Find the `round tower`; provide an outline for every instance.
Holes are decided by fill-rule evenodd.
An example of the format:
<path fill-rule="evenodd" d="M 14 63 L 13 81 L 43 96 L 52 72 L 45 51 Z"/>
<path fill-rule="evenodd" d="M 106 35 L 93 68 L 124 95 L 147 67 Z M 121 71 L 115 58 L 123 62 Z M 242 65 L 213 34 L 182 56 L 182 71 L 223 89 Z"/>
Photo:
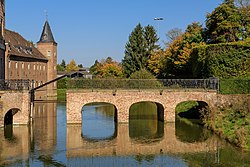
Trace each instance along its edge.
<path fill-rule="evenodd" d="M 48 59 L 47 68 L 47 82 L 52 80 L 56 78 L 57 76 L 57 67 L 56 69 L 57 63 L 57 44 L 54 39 L 50 26 L 48 20 L 46 20 L 43 29 L 40 39 L 37 43 L 37 49 Z M 53 99 L 56 98 L 57 94 L 57 85 L 55 81 L 47 86 L 47 97 L 52 97 Z"/>

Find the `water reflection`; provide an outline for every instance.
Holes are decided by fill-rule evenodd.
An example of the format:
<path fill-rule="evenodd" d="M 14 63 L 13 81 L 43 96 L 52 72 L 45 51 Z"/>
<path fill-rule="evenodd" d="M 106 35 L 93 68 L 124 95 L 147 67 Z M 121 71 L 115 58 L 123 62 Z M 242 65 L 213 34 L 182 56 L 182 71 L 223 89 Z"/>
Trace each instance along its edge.
<path fill-rule="evenodd" d="M 129 114 L 129 134 L 130 138 L 137 142 L 150 142 L 159 141 L 162 136 L 163 138 L 164 134 L 164 122 L 158 120 L 157 106 L 155 103 L 149 102 L 140 102 L 142 103 L 137 103 L 131 106 Z"/>
<path fill-rule="evenodd" d="M 176 120 L 175 124 L 176 126 L 176 135 L 179 140 L 183 142 L 187 142 L 191 143 L 196 142 L 201 142 L 205 141 L 211 136 L 211 132 L 208 130 L 202 127 L 202 126 L 195 122 L 197 120 L 190 120 L 176 116 Z"/>
<path fill-rule="evenodd" d="M 84 164 L 86 166 L 249 166 L 250 162 L 250 157 L 249 153 L 240 152 L 240 151 L 213 136 L 208 136 L 204 139 L 199 139 L 199 135 L 202 138 L 202 132 L 195 137 L 188 134 L 198 132 L 195 130 L 185 134 L 185 125 L 181 126 L 170 123 L 164 125 L 164 128 L 158 128 L 155 122 L 149 122 L 153 127 L 147 134 L 149 141 L 156 138 L 149 135 L 154 136 L 162 130 L 164 135 L 160 137 L 160 140 L 153 142 L 142 142 L 147 140 L 146 136 L 140 141 L 135 143 L 135 139 L 140 135 L 131 138 L 131 126 L 138 126 L 138 134 L 140 130 L 138 125 L 122 124 L 118 124 L 116 129 L 112 129 L 117 133 L 116 137 L 105 140 L 94 142 L 89 141 L 82 137 L 82 125 L 66 125 L 66 109 L 65 104 L 57 104 L 57 109 L 55 104 L 42 104 L 36 104 L 35 116 L 33 126 L 14 126 L 11 139 L 4 137 L 4 128 L 0 129 L 0 136 L 3 136 L 0 140 L 0 166 L 80 166 Z M 196 140 L 186 138 L 185 141 L 180 140 L 180 133 L 178 131 Z M 94 132 L 99 134 L 100 129 Z"/>
<path fill-rule="evenodd" d="M 57 136 L 57 128 L 56 115 L 57 117 L 56 110 L 56 104 L 54 103 L 36 103 L 34 107 L 33 122 L 32 131 L 31 129 L 32 136 L 32 140 L 34 144 L 32 148 L 34 150 L 39 150 L 39 151 L 43 150 L 47 150 L 52 151 L 55 149 Z"/>
<path fill-rule="evenodd" d="M 111 140 L 117 137 L 117 124 L 115 120 L 116 110 L 114 106 L 110 104 L 104 103 L 93 103 L 91 104 L 86 105 L 83 107 L 82 116 L 82 137 L 86 140 L 90 141 L 95 142 L 103 140 Z"/>
<path fill-rule="evenodd" d="M 13 140 L 15 137 L 13 135 L 13 125 L 11 124 L 7 125 L 5 125 L 4 128 L 4 137 L 9 140 Z"/>

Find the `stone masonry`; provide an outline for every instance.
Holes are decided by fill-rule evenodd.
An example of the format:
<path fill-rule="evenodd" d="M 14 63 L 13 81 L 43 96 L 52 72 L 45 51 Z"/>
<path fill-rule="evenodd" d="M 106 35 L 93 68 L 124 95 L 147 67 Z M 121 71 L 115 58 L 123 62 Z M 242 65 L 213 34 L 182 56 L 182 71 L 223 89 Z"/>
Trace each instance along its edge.
<path fill-rule="evenodd" d="M 67 123 L 82 123 L 82 110 L 83 106 L 89 103 L 98 102 L 103 102 L 112 104 L 116 107 L 117 113 L 117 118 L 118 122 L 123 123 L 127 123 L 129 120 L 129 110 L 132 105 L 139 102 L 146 102 L 144 101 L 154 102 L 160 104 L 164 110 L 164 122 L 175 122 L 175 109 L 178 104 L 185 101 L 201 101 L 206 102 L 212 110 L 217 104 L 217 92 L 213 91 L 200 91 L 195 92 L 175 91 L 165 91 L 161 93 L 160 91 L 154 90 L 137 91 L 127 90 L 126 91 L 118 90 L 117 92 L 109 91 L 97 91 L 95 92 L 80 90 L 75 91 L 70 89 L 67 93 Z"/>
<path fill-rule="evenodd" d="M 6 113 L 11 109 L 16 109 L 20 110 L 13 116 L 13 124 L 28 124 L 29 120 L 30 101 L 30 96 L 28 91 L 5 91 L 0 91 L 0 127 L 4 126 L 4 118 Z"/>

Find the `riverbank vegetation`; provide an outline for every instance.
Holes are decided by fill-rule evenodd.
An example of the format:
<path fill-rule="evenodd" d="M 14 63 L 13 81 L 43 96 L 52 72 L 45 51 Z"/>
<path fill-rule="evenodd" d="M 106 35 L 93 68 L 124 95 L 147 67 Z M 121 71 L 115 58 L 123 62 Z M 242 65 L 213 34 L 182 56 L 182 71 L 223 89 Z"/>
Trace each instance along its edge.
<path fill-rule="evenodd" d="M 250 104 L 249 97 L 245 96 L 242 96 L 242 98 L 238 98 L 237 101 L 235 101 L 230 104 L 224 106 L 220 106 L 218 109 L 207 113 L 204 118 L 205 127 L 212 130 L 213 131 L 221 137 L 224 138 L 237 146 L 247 150 L 250 150 Z"/>
<path fill-rule="evenodd" d="M 202 125 L 211 130 L 219 136 L 225 139 L 231 143 L 241 148 L 246 150 L 250 150 L 250 105 L 249 96 L 245 95 L 238 96 L 236 100 L 229 104 L 222 106 L 218 107 L 216 110 L 210 111 L 208 106 L 199 107 L 199 103 L 195 101 L 189 101 L 180 103 L 176 108 L 176 114 L 179 120 L 184 122 L 189 125 L 194 123 L 189 119 L 200 119 Z M 236 99 L 232 95 L 232 99 Z"/>

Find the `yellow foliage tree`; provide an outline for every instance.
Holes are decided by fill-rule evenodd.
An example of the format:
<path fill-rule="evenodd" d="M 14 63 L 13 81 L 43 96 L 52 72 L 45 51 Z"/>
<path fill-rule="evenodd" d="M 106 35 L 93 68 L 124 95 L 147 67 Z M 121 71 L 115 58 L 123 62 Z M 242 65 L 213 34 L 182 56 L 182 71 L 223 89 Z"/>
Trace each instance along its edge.
<path fill-rule="evenodd" d="M 79 69 L 79 68 L 76 63 L 75 60 L 71 60 L 70 62 L 66 67 L 66 71 L 69 72 L 74 71 L 78 71 Z"/>

